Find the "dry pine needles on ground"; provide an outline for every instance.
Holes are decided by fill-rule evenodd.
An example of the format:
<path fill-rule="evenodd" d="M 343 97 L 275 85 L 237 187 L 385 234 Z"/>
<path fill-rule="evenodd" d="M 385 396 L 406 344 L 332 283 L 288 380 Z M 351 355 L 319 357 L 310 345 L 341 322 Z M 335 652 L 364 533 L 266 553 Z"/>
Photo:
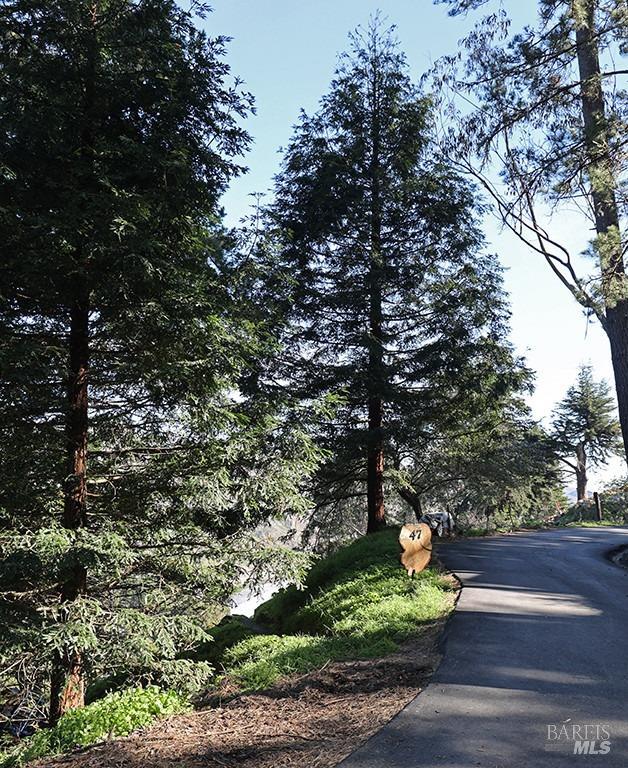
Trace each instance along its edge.
<path fill-rule="evenodd" d="M 327 768 L 336 765 L 380 728 L 421 691 L 439 662 L 437 643 L 444 624 L 443 619 L 423 627 L 420 634 L 395 654 L 382 659 L 331 663 L 320 670 L 300 677 L 285 678 L 281 683 L 261 693 L 236 696 L 218 706 L 171 718 L 126 738 L 103 743 L 88 749 L 51 760 L 43 760 L 33 764 L 33 768 L 167 768 L 230 768 L 246 764 L 248 768 L 292 768 L 305 765 L 315 768 Z"/>

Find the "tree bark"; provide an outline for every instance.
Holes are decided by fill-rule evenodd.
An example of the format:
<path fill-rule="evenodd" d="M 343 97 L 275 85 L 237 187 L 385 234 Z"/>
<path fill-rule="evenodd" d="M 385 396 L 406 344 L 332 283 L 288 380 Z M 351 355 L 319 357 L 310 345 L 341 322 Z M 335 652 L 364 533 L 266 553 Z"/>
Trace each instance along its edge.
<path fill-rule="evenodd" d="M 622 248 L 619 213 L 616 194 L 617 184 L 609 143 L 609 129 L 605 106 L 595 22 L 595 0 L 572 0 L 572 11 L 576 32 L 577 57 L 581 84 L 581 99 L 585 145 L 588 156 L 588 170 L 598 243 L 603 293 L 606 311 L 605 330 L 609 338 L 624 448 L 628 451 L 628 290 Z"/>
<path fill-rule="evenodd" d="M 370 170 L 371 182 L 371 216 L 369 280 L 369 329 L 368 352 L 368 434 L 367 457 L 367 501 L 368 513 L 367 534 L 381 529 L 386 525 L 383 484 L 384 476 L 383 403 L 383 387 L 384 381 L 382 287 L 383 271 L 381 222 L 380 175 L 380 138 L 378 81 L 378 74 L 374 70 L 372 79 L 371 130 L 372 153 Z"/>
<path fill-rule="evenodd" d="M 88 278 L 89 266 L 84 246 L 78 246 L 75 255 L 76 270 L 68 279 L 70 286 L 70 309 L 69 358 L 67 390 L 66 431 L 67 465 L 64 492 L 63 526 L 67 529 L 75 531 L 87 525 L 87 461 L 89 414 L 89 326 L 90 296 Z M 100 9 L 99 0 L 94 0 L 89 9 L 89 32 L 85 41 L 85 70 L 80 155 L 84 175 L 83 184 L 88 191 L 94 184 L 95 110 L 96 78 L 98 49 L 97 24 Z M 71 646 L 57 650 L 52 663 L 49 720 L 52 726 L 70 709 L 83 706 L 85 688 L 84 661 L 81 649 Z M 80 562 L 75 562 L 60 589 L 60 603 L 68 605 L 87 592 L 87 570 Z M 90 214 L 86 210 L 85 216 L 88 221 Z"/>
<path fill-rule="evenodd" d="M 606 329 L 610 344 L 612 362 L 618 406 L 618 411 L 625 454 L 628 454 L 628 300 L 622 300 L 613 307 L 608 306 L 606 310 L 607 324 Z"/>
<path fill-rule="evenodd" d="M 578 444 L 576 452 L 577 459 L 576 466 L 577 494 L 577 501 L 580 502 L 586 500 L 587 496 L 587 484 L 588 480 L 586 470 L 586 452 L 583 444 Z"/>
<path fill-rule="evenodd" d="M 77 530 L 87 524 L 87 492 L 86 485 L 88 430 L 89 316 L 88 300 L 84 294 L 82 300 L 75 303 L 70 313 L 68 392 L 66 420 L 67 466 L 64 493 L 63 526 L 70 530 Z M 49 721 L 53 726 L 65 712 L 72 708 L 84 705 L 84 672 L 82 655 L 77 648 L 59 650 L 53 661 Z M 61 603 L 70 603 L 86 592 L 87 571 L 82 565 L 76 562 L 61 588 Z"/>
<path fill-rule="evenodd" d="M 67 471 L 63 519 L 64 527 L 74 530 L 86 525 L 86 484 L 88 429 L 88 382 L 89 360 L 89 310 L 87 297 L 83 295 L 82 300 L 76 302 L 70 314 L 68 400 L 68 407 L 66 425 L 67 449 Z"/>
<path fill-rule="evenodd" d="M 49 717 L 49 723 L 52 728 L 65 713 L 71 709 L 84 706 L 85 698 L 84 666 L 83 657 L 80 651 L 74 648 L 59 650 L 54 656 L 51 677 L 51 693 Z M 86 590 L 86 568 L 76 564 L 71 575 L 63 585 L 61 598 L 62 602 L 71 602 Z"/>

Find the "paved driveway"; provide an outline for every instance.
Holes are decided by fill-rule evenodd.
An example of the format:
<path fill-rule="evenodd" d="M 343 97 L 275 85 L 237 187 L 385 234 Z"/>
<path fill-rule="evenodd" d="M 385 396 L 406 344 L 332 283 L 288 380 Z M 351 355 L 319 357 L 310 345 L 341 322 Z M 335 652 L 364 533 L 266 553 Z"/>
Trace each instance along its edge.
<path fill-rule="evenodd" d="M 524 768 L 591 766 L 628 768 L 628 572 L 604 557 L 611 548 L 628 545 L 628 528 L 611 528 L 574 528 L 473 539 L 439 545 L 439 556 L 462 580 L 463 588 L 456 611 L 448 624 L 444 640 L 445 656 L 429 687 L 361 748 L 342 763 L 342 768 L 412 768 L 422 766 L 445 768 Z"/>

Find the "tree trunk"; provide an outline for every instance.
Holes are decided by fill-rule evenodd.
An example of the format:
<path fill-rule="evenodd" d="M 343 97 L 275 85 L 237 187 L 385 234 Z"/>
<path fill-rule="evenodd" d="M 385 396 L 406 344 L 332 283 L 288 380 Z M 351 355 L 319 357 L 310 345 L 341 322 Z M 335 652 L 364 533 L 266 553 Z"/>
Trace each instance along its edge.
<path fill-rule="evenodd" d="M 89 358 L 89 308 L 83 287 L 83 298 L 72 307 L 70 314 L 68 398 L 66 422 L 67 458 L 67 475 L 65 480 L 63 522 L 64 528 L 76 530 L 86 525 L 86 479 L 88 432 L 88 380 Z M 82 655 L 79 650 L 73 648 L 59 651 L 53 660 L 53 668 L 51 677 L 50 724 L 54 725 L 63 714 L 70 709 L 84 705 L 84 680 Z M 77 562 L 61 588 L 61 603 L 70 603 L 86 591 L 86 569 Z"/>
<path fill-rule="evenodd" d="M 610 344 L 613 369 L 618 405 L 618 410 L 625 453 L 628 453 L 628 300 L 618 301 L 614 307 L 608 306 L 606 312 L 607 320 L 606 329 Z"/>
<path fill-rule="evenodd" d="M 87 245 L 77 247 L 76 258 L 77 270 L 69 279 L 72 297 L 70 308 L 69 363 L 67 387 L 68 394 L 66 418 L 67 472 L 65 481 L 63 523 L 65 528 L 75 531 L 87 525 L 87 464 L 89 405 L 88 397 L 89 357 L 90 350 L 89 333 L 90 292 L 88 279 L 89 267 L 86 250 Z M 90 33 L 85 40 L 84 101 L 82 107 L 82 121 L 80 155 L 84 177 L 81 181 L 87 193 L 94 185 L 95 114 L 98 48 L 97 29 L 100 10 L 100 0 L 94 0 L 89 8 Z M 53 661 L 49 721 L 53 726 L 68 709 L 84 706 L 84 660 L 81 650 L 73 646 L 59 650 Z M 87 592 L 87 569 L 76 561 L 61 589 L 60 600 L 62 604 L 69 604 Z M 86 222 L 90 217 L 89 211 L 84 211 Z"/>
<path fill-rule="evenodd" d="M 383 359 L 381 334 L 382 334 L 381 286 L 378 275 L 380 268 L 374 264 L 371 268 L 371 278 L 368 377 L 369 383 L 367 469 L 367 497 L 368 515 L 367 534 L 382 529 L 385 525 L 385 513 L 383 484 L 384 470 L 383 401 L 381 392 Z"/>
<path fill-rule="evenodd" d="M 83 658 L 81 652 L 74 648 L 61 650 L 54 655 L 51 676 L 51 693 L 49 717 L 49 723 L 51 727 L 55 725 L 61 716 L 71 709 L 84 706 L 85 688 Z M 77 564 L 73 570 L 72 576 L 64 583 L 61 598 L 62 602 L 71 602 L 86 590 L 86 569 Z"/>
<path fill-rule="evenodd" d="M 586 452 L 583 444 L 579 444 L 576 451 L 577 459 L 576 468 L 577 490 L 577 501 L 580 502 L 586 500 L 587 496 L 587 484 L 588 480 L 586 470 Z"/>
<path fill-rule="evenodd" d="M 576 471 L 577 485 L 577 501 L 580 502 L 585 501 L 587 497 L 586 488 L 587 490 L 587 478 L 586 471 L 580 469 Z"/>
<path fill-rule="evenodd" d="M 380 156 L 380 136 L 377 71 L 374 70 L 372 84 L 371 129 L 372 152 L 370 173 L 371 177 L 371 219 L 369 281 L 368 399 L 367 491 L 368 522 L 367 533 L 372 533 L 385 527 L 385 515 L 383 481 L 384 470 L 383 411 L 383 387 L 384 383 L 383 358 L 383 327 L 382 294 L 383 264 L 381 241 Z"/>
<path fill-rule="evenodd" d="M 372 533 L 382 529 L 386 525 L 383 487 L 384 457 L 383 440 L 381 435 L 383 422 L 381 397 L 369 400 L 369 441 L 367 463 L 367 492 L 368 516 L 367 533 Z"/>
<path fill-rule="evenodd" d="M 619 415 L 625 452 L 628 448 L 628 286 L 623 258 L 617 195 L 617 183 L 609 145 L 609 127 L 606 114 L 595 22 L 596 0 L 572 0 L 572 11 L 576 32 L 577 57 L 581 84 L 581 98 L 585 145 L 588 156 L 588 169 L 594 213 L 606 316 L 605 330 L 609 338 L 618 402 Z"/>
<path fill-rule="evenodd" d="M 66 528 L 74 530 L 86 525 L 86 479 L 87 457 L 89 341 L 89 312 L 86 296 L 80 301 L 71 310 L 68 391 L 68 406 L 66 426 L 67 446 L 67 466 L 66 489 L 64 503 L 63 523 Z"/>
<path fill-rule="evenodd" d="M 57 653 L 53 660 L 53 668 L 51 678 L 51 700 L 49 718 L 49 726 L 53 728 L 67 711 L 84 706 L 84 696 L 85 692 L 83 663 L 80 653 L 64 653 Z"/>
<path fill-rule="evenodd" d="M 418 522 L 423 514 L 422 506 L 420 496 L 414 491 L 406 487 L 400 487 L 397 489 L 401 498 L 408 503 L 408 504 L 412 509 Z"/>

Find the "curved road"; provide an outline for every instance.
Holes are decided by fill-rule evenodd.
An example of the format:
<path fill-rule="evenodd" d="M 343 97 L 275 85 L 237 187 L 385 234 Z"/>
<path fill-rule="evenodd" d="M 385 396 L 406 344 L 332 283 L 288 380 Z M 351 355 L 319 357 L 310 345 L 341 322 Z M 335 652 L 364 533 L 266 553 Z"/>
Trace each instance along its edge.
<path fill-rule="evenodd" d="M 473 768 L 536 768 L 590 765 L 600 768 L 628 768 L 628 571 L 604 558 L 609 549 L 628 545 L 628 528 L 570 528 L 466 540 L 439 546 L 439 556 L 461 579 L 463 587 L 457 607 L 445 630 L 443 660 L 427 689 L 363 746 L 340 764 L 344 768 Z"/>

